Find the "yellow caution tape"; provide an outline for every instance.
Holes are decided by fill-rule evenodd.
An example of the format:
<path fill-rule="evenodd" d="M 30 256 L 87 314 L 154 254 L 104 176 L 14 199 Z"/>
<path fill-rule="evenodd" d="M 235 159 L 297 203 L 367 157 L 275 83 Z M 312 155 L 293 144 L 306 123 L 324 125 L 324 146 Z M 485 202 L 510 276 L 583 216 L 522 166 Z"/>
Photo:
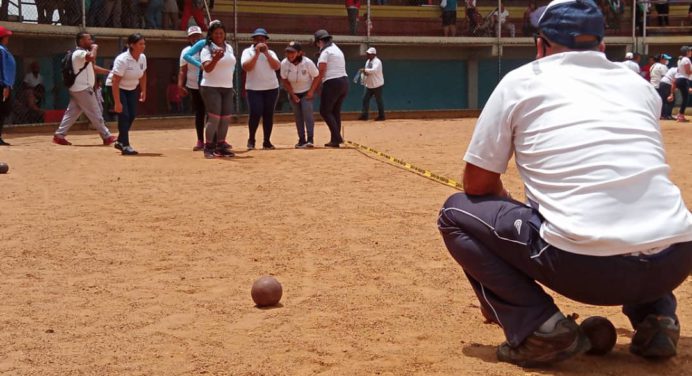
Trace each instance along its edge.
<path fill-rule="evenodd" d="M 399 166 L 418 175 L 459 190 L 463 190 L 463 186 L 456 181 L 411 164 L 400 159 L 379 151 L 367 146 L 350 141 L 345 141 L 346 144 L 355 147 L 355 150 L 360 152 L 365 151 L 369 152 L 378 156 L 384 158 L 392 164 Z"/>

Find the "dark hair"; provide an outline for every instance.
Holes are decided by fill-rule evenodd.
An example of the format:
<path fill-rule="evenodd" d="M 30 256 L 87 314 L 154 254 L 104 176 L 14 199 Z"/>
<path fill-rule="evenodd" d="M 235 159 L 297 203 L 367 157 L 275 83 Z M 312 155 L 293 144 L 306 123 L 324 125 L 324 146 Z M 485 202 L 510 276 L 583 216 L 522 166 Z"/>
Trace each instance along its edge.
<path fill-rule="evenodd" d="M 129 49 L 130 47 L 130 46 L 139 42 L 140 41 L 145 39 L 143 35 L 139 33 L 135 33 L 128 36 L 127 41 L 127 45 Z"/>
<path fill-rule="evenodd" d="M 212 41 L 212 36 L 214 32 L 218 29 L 222 29 L 224 32 L 224 39 L 226 32 L 225 27 L 222 22 L 218 21 L 219 22 L 213 22 L 210 26 L 207 32 L 206 43 L 206 45 L 211 45 Z"/>
<path fill-rule="evenodd" d="M 82 31 L 82 32 L 77 33 L 75 38 L 76 42 L 77 46 L 83 38 L 87 35 L 91 35 L 87 32 Z"/>

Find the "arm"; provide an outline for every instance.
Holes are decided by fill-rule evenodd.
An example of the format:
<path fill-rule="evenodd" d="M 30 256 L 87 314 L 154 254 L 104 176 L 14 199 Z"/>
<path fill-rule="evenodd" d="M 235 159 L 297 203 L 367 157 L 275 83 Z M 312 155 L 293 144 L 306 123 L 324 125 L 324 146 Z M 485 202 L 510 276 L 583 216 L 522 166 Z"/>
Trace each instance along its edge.
<path fill-rule="evenodd" d="M 244 62 L 241 62 L 242 65 L 242 69 L 248 72 L 253 70 L 260 55 L 259 53 L 255 52 L 252 57 L 248 59 L 246 58 Z M 242 53 L 245 54 L 245 53 L 246 52 Z"/>
<path fill-rule="evenodd" d="M 0 49 L 0 83 L 4 86 L 2 94 L 2 101 L 5 102 L 10 95 L 10 89 L 12 84 L 8 82 L 6 70 L 6 65 L 8 60 L 6 57 L 6 52 L 4 49 Z"/>
<path fill-rule="evenodd" d="M 120 90 L 119 85 L 122 78 L 123 77 L 113 74 L 112 79 L 112 92 L 114 103 L 114 112 L 119 113 L 123 112 L 122 111 L 122 104 L 120 100 Z"/>
<path fill-rule="evenodd" d="M 668 99 L 669 102 L 673 102 L 675 99 L 675 95 L 674 95 L 676 88 L 676 80 L 672 78 L 671 91 L 667 99 Z"/>
<path fill-rule="evenodd" d="M 300 98 L 297 97 L 294 92 L 292 86 L 288 80 L 286 79 L 282 79 L 283 85 L 290 98 L 293 102 L 298 103 L 300 102 Z"/>
<path fill-rule="evenodd" d="M 322 62 L 318 64 L 318 69 L 319 73 L 313 80 L 312 85 L 308 92 L 305 96 L 309 99 L 312 99 L 314 94 L 317 90 L 326 72 L 327 67 L 327 63 Z"/>
<path fill-rule="evenodd" d="M 142 76 L 139 80 L 140 90 L 140 97 L 139 101 L 141 102 L 145 102 L 146 98 L 147 90 L 147 75 L 146 70 L 145 70 Z"/>
<path fill-rule="evenodd" d="M 271 68 L 275 71 L 280 69 L 280 65 L 281 65 L 280 61 L 275 57 L 275 54 L 272 54 L 270 50 L 267 47 L 267 50 L 263 53 L 266 57 L 268 61 Z"/>
<path fill-rule="evenodd" d="M 106 75 L 110 74 L 110 70 L 99 66 L 95 64 L 93 65 L 95 73 L 98 74 Z"/>
<path fill-rule="evenodd" d="M 202 39 L 193 45 L 183 57 L 185 61 L 199 68 L 203 67 L 202 66 L 201 62 L 195 58 L 195 55 L 200 52 L 203 48 L 207 40 Z"/>
<path fill-rule="evenodd" d="M 501 179 L 500 174 L 486 170 L 467 162 L 465 168 L 463 175 L 463 188 L 466 193 L 470 195 L 476 195 L 480 196 L 487 195 L 497 196 L 510 198 L 509 193 L 504 188 Z"/>
<path fill-rule="evenodd" d="M 368 69 L 369 68 L 365 68 L 362 70 L 366 73 L 364 74 L 371 74 L 376 72 L 380 70 L 381 68 L 381 62 L 378 60 L 374 60 L 373 63 L 372 68 Z"/>
<path fill-rule="evenodd" d="M 182 65 L 184 66 L 181 66 L 179 71 L 177 83 L 178 90 L 181 96 L 186 96 L 188 93 L 186 87 L 185 89 L 185 85 L 187 74 L 187 65 Z"/>
<path fill-rule="evenodd" d="M 690 75 L 692 74 L 692 64 L 687 64 L 689 65 L 684 65 L 685 69 L 685 71 L 684 73 L 689 76 Z"/>

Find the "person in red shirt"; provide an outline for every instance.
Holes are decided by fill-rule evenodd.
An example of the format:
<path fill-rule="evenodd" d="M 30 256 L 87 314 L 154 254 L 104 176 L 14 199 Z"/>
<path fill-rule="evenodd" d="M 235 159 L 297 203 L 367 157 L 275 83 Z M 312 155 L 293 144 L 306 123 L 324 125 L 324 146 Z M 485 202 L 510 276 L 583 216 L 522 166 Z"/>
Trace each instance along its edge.
<path fill-rule="evenodd" d="M 345 0 L 345 5 L 347 12 L 349 24 L 349 30 L 351 35 L 356 35 L 357 33 L 358 20 L 359 10 L 361 5 L 360 0 Z"/>
<path fill-rule="evenodd" d="M 650 81 L 651 77 L 650 76 L 650 72 L 652 65 L 657 62 L 656 61 L 654 56 L 649 56 L 648 59 L 647 64 L 641 68 L 641 75 L 648 81 Z"/>
<path fill-rule="evenodd" d="M 182 113 L 182 99 L 177 84 L 177 75 L 171 75 L 171 79 L 167 87 L 166 94 L 168 109 L 170 113 Z"/>

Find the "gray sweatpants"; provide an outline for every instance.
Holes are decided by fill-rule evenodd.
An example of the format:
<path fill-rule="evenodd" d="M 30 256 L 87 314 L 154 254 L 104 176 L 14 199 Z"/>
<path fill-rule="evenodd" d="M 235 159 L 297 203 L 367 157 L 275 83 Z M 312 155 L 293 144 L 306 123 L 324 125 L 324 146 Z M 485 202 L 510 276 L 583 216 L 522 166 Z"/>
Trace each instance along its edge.
<path fill-rule="evenodd" d="M 55 133 L 56 136 L 64 137 L 83 112 L 85 113 L 90 122 L 93 124 L 104 139 L 111 136 L 110 130 L 106 127 L 102 112 L 93 89 L 89 88 L 82 91 L 74 92 L 70 92 L 70 101 L 59 127 Z"/>
<path fill-rule="evenodd" d="M 205 130 L 206 144 L 212 144 L 217 141 L 220 144 L 224 142 L 228 131 L 228 127 L 230 123 L 233 104 L 233 89 L 231 88 L 200 86 L 200 93 L 204 101 L 207 112 L 207 121 Z"/>

